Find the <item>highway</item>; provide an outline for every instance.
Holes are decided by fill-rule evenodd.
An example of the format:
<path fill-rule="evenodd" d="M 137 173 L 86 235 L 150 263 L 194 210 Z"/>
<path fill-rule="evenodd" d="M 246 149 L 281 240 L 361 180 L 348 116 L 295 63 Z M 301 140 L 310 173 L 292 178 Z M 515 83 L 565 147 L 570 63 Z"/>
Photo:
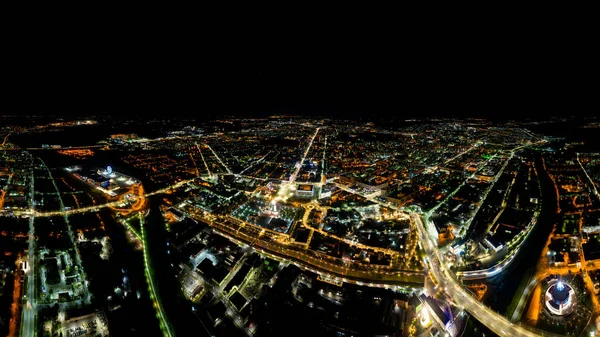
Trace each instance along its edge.
<path fill-rule="evenodd" d="M 318 133 L 320 129 L 321 128 L 317 127 L 315 132 L 312 136 L 306 149 L 300 161 L 298 166 L 291 176 L 290 179 L 290 184 L 294 183 L 301 168 L 307 156 Z"/>
<path fill-rule="evenodd" d="M 36 268 L 35 259 L 35 249 L 34 222 L 34 217 L 29 217 L 29 238 L 28 247 L 29 265 L 30 267 L 26 279 L 27 288 L 25 289 L 27 298 L 27 304 L 23 308 L 23 312 L 21 326 L 21 336 L 26 337 L 34 337 L 35 335 L 36 308 L 35 289 L 35 282 L 36 278 L 35 273 Z M 33 169 L 31 169 L 30 196 L 30 206 L 33 210 L 34 204 L 34 176 Z"/>
<path fill-rule="evenodd" d="M 513 324 L 505 317 L 497 313 L 484 305 L 469 294 L 455 279 L 439 255 L 439 251 L 428 235 L 424 227 L 422 220 L 418 214 L 414 213 L 412 215 L 418 229 L 422 247 L 425 251 L 428 258 L 428 264 L 433 275 L 443 288 L 448 297 L 457 305 L 463 308 L 467 311 L 475 318 L 499 336 L 508 336 L 512 337 L 517 336 L 531 337 L 538 336 L 560 336 L 547 332 L 539 332 L 528 329 L 522 326 Z"/>

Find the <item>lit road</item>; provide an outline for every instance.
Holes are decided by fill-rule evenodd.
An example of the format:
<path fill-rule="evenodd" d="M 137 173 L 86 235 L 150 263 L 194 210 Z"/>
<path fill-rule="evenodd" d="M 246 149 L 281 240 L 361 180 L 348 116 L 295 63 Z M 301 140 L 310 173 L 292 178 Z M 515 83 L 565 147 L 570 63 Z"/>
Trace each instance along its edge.
<path fill-rule="evenodd" d="M 411 215 L 418 231 L 422 247 L 428 258 L 428 264 L 430 271 L 453 302 L 467 311 L 475 318 L 499 336 L 525 336 L 529 337 L 538 336 L 559 336 L 548 332 L 534 331 L 519 325 L 514 325 L 505 317 L 487 307 L 469 294 L 456 280 L 444 262 L 440 257 L 437 245 L 433 242 L 426 229 L 420 216 L 413 212 Z M 525 146 L 521 146 L 511 150 L 511 159 L 516 150 Z"/>
<path fill-rule="evenodd" d="M 431 216 L 434 212 L 448 200 L 458 192 L 469 180 L 474 178 L 479 171 L 490 161 L 495 158 L 498 154 L 494 154 L 493 156 L 486 161 L 480 164 L 475 171 L 466 179 L 453 191 L 449 194 L 439 203 L 427 212 L 427 217 Z M 497 181 L 500 176 L 505 169 L 508 163 L 514 156 L 517 150 L 518 150 L 531 145 L 522 145 L 514 148 L 509 151 L 509 156 L 504 163 L 501 169 L 495 176 L 493 181 L 490 185 L 490 187 L 494 185 Z M 478 142 L 476 145 L 452 158 L 449 160 L 452 160 L 460 156 L 469 151 L 479 144 Z M 533 145 L 544 143 L 546 141 L 539 141 L 532 144 Z M 489 191 L 489 188 L 485 194 L 486 196 Z M 482 200 L 485 200 L 485 195 L 484 197 Z"/>
<path fill-rule="evenodd" d="M 68 210 L 64 210 L 64 205 L 59 191 L 49 170 L 48 173 L 56 190 L 61 210 L 48 212 L 39 212 L 35 210 L 33 202 L 34 188 L 33 170 L 32 169 L 30 188 L 30 209 L 26 211 L 15 211 L 14 215 L 25 215 L 29 216 L 29 263 L 30 267 L 26 277 L 27 281 L 26 286 L 26 295 L 27 299 L 23 307 L 23 314 L 21 324 L 21 336 L 32 337 L 36 336 L 36 314 L 37 306 L 35 298 L 35 249 L 34 222 L 34 217 L 41 217 L 64 216 L 69 234 L 74 243 L 73 233 L 68 219 L 68 215 L 92 211 L 96 211 L 102 208 L 118 206 L 123 203 L 120 200 L 99 205 Z M 148 273 L 148 281 L 160 322 L 165 336 L 172 337 L 173 335 L 161 305 L 160 302 L 155 300 L 157 298 L 156 291 L 152 277 L 152 273 Z M 179 182 L 153 192 L 144 194 L 144 197 L 165 193 L 176 189 L 194 180 L 193 179 Z M 146 271 L 150 268 L 145 247 L 145 238 L 143 235 L 143 221 L 142 223 L 142 237 L 144 245 L 144 256 Z M 81 269 L 81 261 L 77 245 L 73 244 L 76 251 L 76 260 Z M 85 302 L 89 302 L 89 293 L 86 282 L 84 280 Z"/>
<path fill-rule="evenodd" d="M 290 178 L 290 184 L 294 183 L 301 168 L 307 156 L 318 133 L 320 129 L 321 128 L 317 127 L 315 132 L 312 136 L 306 149 L 299 163 L 299 165 L 293 173 Z"/>
<path fill-rule="evenodd" d="M 165 313 L 157 291 L 154 282 L 154 272 L 150 264 L 150 259 L 147 250 L 147 240 L 145 235 L 144 224 L 144 217 L 141 212 L 138 213 L 140 224 L 140 228 L 142 240 L 145 273 L 149 288 L 151 300 L 153 301 L 153 305 L 157 313 L 157 318 L 159 319 L 160 327 L 162 332 L 165 337 L 173 337 L 174 333 Z"/>
<path fill-rule="evenodd" d="M 600 198 L 600 195 L 596 187 L 596 185 L 592 179 L 589 175 L 587 171 L 584 167 L 579 158 L 579 153 L 577 153 L 576 158 L 581 168 L 588 179 L 594 191 L 594 194 L 598 197 Z"/>
<path fill-rule="evenodd" d="M 446 165 L 458 158 L 469 152 L 475 148 L 481 145 L 482 143 L 480 140 L 473 145 L 467 149 L 446 160 L 442 165 Z"/>
<path fill-rule="evenodd" d="M 489 193 L 496 184 L 499 179 L 514 156 L 515 152 L 511 151 L 509 157 L 505 159 L 504 163 L 499 171 L 495 175 L 493 180 L 486 189 L 482 196 L 481 200 L 476 207 L 474 211 L 474 215 L 470 218 L 464 226 L 466 228 L 465 233 L 469 229 L 472 222 L 481 208 L 485 203 L 485 201 Z M 493 156 L 490 160 L 495 157 Z"/>
<path fill-rule="evenodd" d="M 107 147 L 107 145 L 86 145 L 84 146 L 72 146 L 56 148 L 49 147 L 47 148 L 25 148 L 22 150 L 28 150 L 26 151 L 35 150 L 67 150 L 82 149 L 101 148 Z"/>
<path fill-rule="evenodd" d="M 453 302 L 467 311 L 475 318 L 499 336 L 524 336 L 528 337 L 539 336 L 559 336 L 554 334 L 546 332 L 535 332 L 519 325 L 515 325 L 506 318 L 487 307 L 473 297 L 464 289 L 458 283 L 446 266 L 439 257 L 439 251 L 428 235 L 421 219 L 415 212 L 411 215 L 417 226 L 422 246 L 429 258 L 430 271 L 443 288 L 446 294 L 450 297 Z"/>
<path fill-rule="evenodd" d="M 299 225 L 311 231 L 317 232 L 326 237 L 332 238 L 339 241 L 347 243 L 348 245 L 367 250 L 368 249 L 386 254 L 393 256 L 399 255 L 399 252 L 392 249 L 373 246 L 366 245 L 359 242 L 335 235 L 322 229 L 318 228 L 314 228 L 308 225 L 307 226 L 308 217 L 310 213 L 311 208 L 305 207 L 304 215 L 302 220 Z M 326 212 L 326 208 L 317 207 L 319 209 Z M 309 244 L 307 241 L 307 248 Z"/>
<path fill-rule="evenodd" d="M 506 267 L 511 264 L 514 259 L 520 251 L 521 247 L 521 243 L 525 242 L 529 237 L 535 225 L 536 225 L 539 214 L 539 211 L 536 211 L 531 221 L 526 228 L 526 232 L 522 232 L 518 235 L 523 235 L 526 237 L 521 241 L 516 241 L 520 244 L 511 252 L 499 263 L 489 268 L 480 270 L 473 270 L 458 272 L 456 273 L 464 280 L 471 280 L 482 279 L 495 276 L 501 272 Z M 512 248 L 512 246 L 504 246 L 500 251 L 504 250 L 508 250 Z"/>
<path fill-rule="evenodd" d="M 206 161 L 198 144 L 196 142 L 195 145 L 197 149 L 200 154 L 202 160 L 204 164 L 206 169 L 209 176 L 212 176 L 212 174 L 208 165 Z"/>
<path fill-rule="evenodd" d="M 27 287 L 25 291 L 27 298 L 27 305 L 23 305 L 23 312 L 21 326 L 21 336 L 28 337 L 35 337 L 36 317 L 35 279 L 36 281 L 35 270 L 35 249 L 34 222 L 34 218 L 30 217 L 29 220 L 29 240 L 28 245 L 29 267 L 29 271 L 26 276 L 26 281 Z M 30 184 L 30 207 L 34 208 L 34 176 L 33 169 L 31 169 Z"/>
<path fill-rule="evenodd" d="M 60 191 L 50 170 L 42 159 L 39 159 L 45 168 L 55 189 L 58 200 L 62 214 L 66 224 L 67 231 L 70 237 L 75 253 L 75 260 L 77 264 L 83 285 L 84 293 L 84 300 L 88 305 L 90 302 L 90 296 L 85 277 L 85 273 L 83 269 L 83 264 L 81 258 L 80 252 L 68 217 L 69 213 L 65 211 L 65 208 Z"/>
<path fill-rule="evenodd" d="M 217 286 L 212 282 L 208 281 L 202 276 L 196 273 L 192 273 L 191 276 L 195 279 L 208 291 L 226 307 L 226 315 L 229 316 L 236 326 L 247 335 L 251 336 L 252 335 L 251 331 L 244 326 L 244 320 L 240 315 L 238 309 L 232 304 L 230 299 L 223 294 L 223 286 Z M 246 259 L 245 257 L 238 262 L 234 268 L 222 282 L 221 285 L 227 284 L 231 278 L 232 279 Z M 208 331 L 199 316 L 198 318 L 207 331 Z"/>
<path fill-rule="evenodd" d="M 29 221 L 30 231 L 29 248 L 29 260 L 30 268 L 27 277 L 27 286 L 26 290 L 27 300 L 27 304 L 23 308 L 23 315 L 22 328 L 23 336 L 34 336 L 35 328 L 36 309 L 35 290 L 35 278 L 36 280 L 35 271 L 36 269 L 34 263 L 35 248 L 34 229 L 34 218 L 30 218 Z"/>
<path fill-rule="evenodd" d="M 325 136 L 323 148 L 323 155 L 321 163 L 322 165 L 321 167 L 322 175 L 324 175 L 326 170 L 326 165 L 325 167 L 326 159 L 327 139 L 327 136 Z"/>
<path fill-rule="evenodd" d="M 464 280 L 469 280 L 482 279 L 494 276 L 502 272 L 504 268 L 510 264 L 518 254 L 521 247 L 521 243 L 528 239 L 536 224 L 540 213 L 540 204 L 534 213 L 530 222 L 526 227 L 526 231 L 518 235 L 525 235 L 524 241 L 517 240 L 515 244 L 519 245 L 511 252 L 499 263 L 487 269 L 458 272 L 457 275 L 461 277 Z M 494 186 L 512 158 L 515 154 L 515 151 L 523 147 L 523 145 L 510 150 L 510 155 L 506 160 L 502 167 L 494 177 L 493 181 L 487 189 L 482 199 L 484 201 L 493 186 Z M 508 195 L 507 191 L 502 203 L 502 207 L 505 207 Z M 512 249 L 513 245 L 504 246 L 500 251 Z M 484 203 L 482 201 L 479 206 L 477 206 L 475 213 L 476 214 Z M 426 213 L 427 222 L 431 215 L 432 211 Z M 498 219 L 502 211 L 494 218 L 494 223 Z M 466 226 L 470 225 L 471 221 L 475 216 L 470 218 Z M 538 180 L 538 188 L 541 194 L 541 187 Z M 443 202 L 435 206 L 433 210 L 441 205 Z M 539 142 L 533 143 L 538 145 Z"/>
<path fill-rule="evenodd" d="M 8 134 L 7 133 L 3 139 L 2 145 L 1 143 L 0 145 L 2 147 L 4 147 L 6 143 L 8 138 L 10 135 L 10 133 L 9 133 Z"/>
<path fill-rule="evenodd" d="M 467 184 L 469 180 L 474 179 L 477 174 L 487 163 L 487 161 L 485 162 L 481 163 L 478 165 L 476 170 L 470 175 L 455 189 L 445 197 L 442 201 L 437 204 L 426 213 L 427 218 L 428 218 L 440 207 L 445 204 L 446 201 L 451 200 L 452 197 L 459 192 L 459 190 Z M 495 158 L 496 154 L 494 154 L 488 161 L 489 161 L 494 158 Z M 497 175 L 495 179 L 499 176 Z"/>
<path fill-rule="evenodd" d="M 216 158 L 227 171 L 228 173 L 233 174 L 233 173 L 230 169 L 221 159 L 214 150 L 209 146 L 211 145 L 205 144 L 211 151 L 214 155 Z"/>
<path fill-rule="evenodd" d="M 512 323 L 505 317 L 499 314 L 483 304 L 473 297 L 459 284 L 441 258 L 437 246 L 428 234 L 421 218 L 417 213 L 411 213 L 411 217 L 416 226 L 422 248 L 425 252 L 427 256 L 426 262 L 430 271 L 433 276 L 440 284 L 450 299 L 458 306 L 463 308 L 479 321 L 499 336 L 523 336 L 527 337 L 540 336 L 559 336 L 548 332 L 535 331 Z M 388 205 L 393 209 L 398 209 L 396 206 Z M 352 193 L 359 194 L 351 190 L 346 190 Z M 343 185 L 335 184 L 342 188 Z M 512 149 L 513 153 L 517 149 Z"/>
<path fill-rule="evenodd" d="M 272 153 L 272 151 L 268 151 L 264 156 L 253 162 L 250 165 L 240 172 L 240 176 L 241 175 L 245 172 L 251 168 L 264 161 L 267 156 L 271 153 Z"/>
<path fill-rule="evenodd" d="M 119 206 L 124 203 L 121 199 L 116 201 L 110 202 L 103 204 L 86 207 L 77 208 L 68 210 L 64 210 L 41 212 L 35 211 L 31 206 L 29 210 L 17 210 L 13 212 L 15 216 L 25 216 L 46 217 L 50 217 L 75 214 L 88 212 L 93 211 L 97 211 L 103 208 Z M 166 193 L 173 190 L 177 189 L 186 184 L 193 181 L 195 179 L 184 180 L 177 183 L 155 191 L 141 195 L 145 198 L 149 196 Z"/>
<path fill-rule="evenodd" d="M 515 309 L 512 316 L 510 318 L 511 321 L 517 321 L 522 314 L 525 307 L 528 302 L 530 292 L 534 289 L 537 285 L 546 275 L 537 277 L 534 277 L 523 291 Z"/>

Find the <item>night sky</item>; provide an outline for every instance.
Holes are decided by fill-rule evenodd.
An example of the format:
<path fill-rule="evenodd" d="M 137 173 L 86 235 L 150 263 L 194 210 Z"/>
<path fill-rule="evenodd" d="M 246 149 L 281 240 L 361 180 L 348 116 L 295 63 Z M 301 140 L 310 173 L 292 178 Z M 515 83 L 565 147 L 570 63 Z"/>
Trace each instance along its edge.
<path fill-rule="evenodd" d="M 496 116 L 533 117 L 537 116 L 594 115 L 598 109 L 594 84 L 598 76 L 592 52 L 594 44 L 566 33 L 533 31 L 507 33 L 501 29 L 495 32 L 480 32 L 474 28 L 461 31 L 433 30 L 430 34 L 416 36 L 413 31 L 394 34 L 367 33 L 340 29 L 329 32 L 286 34 L 278 31 L 277 27 L 259 33 L 238 31 L 234 35 L 222 36 L 212 32 L 197 34 L 137 30 L 107 33 L 101 29 L 84 33 L 68 27 L 60 32 L 35 31 L 26 39 L 15 38 L 8 42 L 3 78 L 3 113 L 89 115 L 94 114 L 177 115 L 197 116 L 227 114 L 256 116 L 282 113 L 287 114 L 341 116 L 375 116 L 412 117 L 435 116 L 491 117 Z"/>

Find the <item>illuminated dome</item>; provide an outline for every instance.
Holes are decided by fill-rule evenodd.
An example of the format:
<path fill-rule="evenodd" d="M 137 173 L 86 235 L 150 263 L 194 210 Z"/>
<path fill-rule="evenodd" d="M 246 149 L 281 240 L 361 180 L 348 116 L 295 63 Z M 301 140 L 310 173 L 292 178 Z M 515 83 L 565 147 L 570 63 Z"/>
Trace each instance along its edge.
<path fill-rule="evenodd" d="M 552 280 L 546 292 L 545 298 L 546 302 L 546 307 L 551 313 L 555 315 L 562 316 L 570 314 L 574 310 L 575 297 L 575 293 L 570 285 L 566 284 L 559 280 Z"/>
<path fill-rule="evenodd" d="M 554 300 L 557 304 L 565 304 L 569 298 L 569 291 L 571 288 L 567 285 L 563 284 L 562 282 L 558 282 L 558 283 L 550 287 L 550 292 Z"/>

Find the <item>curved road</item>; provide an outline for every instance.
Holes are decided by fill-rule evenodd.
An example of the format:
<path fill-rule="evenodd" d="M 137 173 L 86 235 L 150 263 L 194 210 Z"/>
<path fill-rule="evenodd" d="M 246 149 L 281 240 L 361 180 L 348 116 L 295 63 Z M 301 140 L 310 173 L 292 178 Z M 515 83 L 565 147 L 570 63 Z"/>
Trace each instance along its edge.
<path fill-rule="evenodd" d="M 438 249 L 427 234 L 421 219 L 416 213 L 411 214 L 417 226 L 422 246 L 429 258 L 429 267 L 434 276 L 443 287 L 446 294 L 451 298 L 453 302 L 467 311 L 475 318 L 499 336 L 524 336 L 528 337 L 541 336 L 560 336 L 547 332 L 539 332 L 531 330 L 519 325 L 515 325 L 509 321 L 506 317 L 497 313 L 474 298 L 456 281 L 440 258 Z"/>

